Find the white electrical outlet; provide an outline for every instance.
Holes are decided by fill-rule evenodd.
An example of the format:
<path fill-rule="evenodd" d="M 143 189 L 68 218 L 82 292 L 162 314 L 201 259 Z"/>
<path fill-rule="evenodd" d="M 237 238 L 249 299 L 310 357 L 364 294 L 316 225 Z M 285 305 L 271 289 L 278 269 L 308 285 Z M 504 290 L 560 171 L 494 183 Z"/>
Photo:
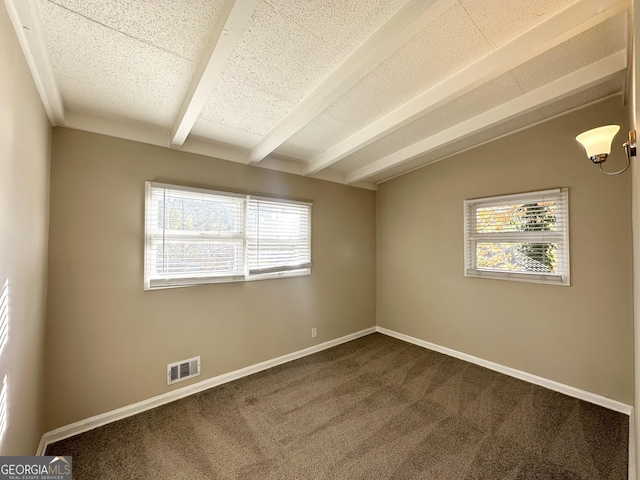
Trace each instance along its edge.
<path fill-rule="evenodd" d="M 314 338 L 316 337 L 317 331 L 316 327 L 315 327 L 311 329 L 311 337 Z"/>

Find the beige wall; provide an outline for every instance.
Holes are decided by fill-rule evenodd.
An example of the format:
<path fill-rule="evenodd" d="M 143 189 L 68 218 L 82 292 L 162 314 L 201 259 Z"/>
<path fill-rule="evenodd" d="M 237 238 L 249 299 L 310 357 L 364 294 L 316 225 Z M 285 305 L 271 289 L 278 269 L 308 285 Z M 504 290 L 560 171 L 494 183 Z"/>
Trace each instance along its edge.
<path fill-rule="evenodd" d="M 378 240 L 378 325 L 446 347 L 608 397 L 631 405 L 633 401 L 633 358 L 631 196 L 629 173 L 616 177 L 605 177 L 588 160 L 574 138 L 581 131 L 608 123 L 623 124 L 621 131 L 627 132 L 627 116 L 620 97 L 612 99 L 493 142 L 381 184 L 377 196 Z M 571 286 L 566 287 L 463 277 L 463 200 L 473 198 L 554 188 L 569 187 L 570 224 Z M 622 163 L 624 134 L 615 139 L 614 153 L 606 167 L 611 170 Z"/>
<path fill-rule="evenodd" d="M 0 384 L 6 374 L 8 383 L 8 424 L 6 433 L 0 444 L 0 455 L 33 455 L 43 432 L 43 401 L 42 388 L 46 286 L 49 154 L 51 130 L 12 25 L 3 3 L 0 7 L 0 290 L 7 280 L 9 287 L 9 342 L 0 354 Z"/>
<path fill-rule="evenodd" d="M 47 430 L 130 404 L 211 377 L 343 336 L 375 325 L 375 192 L 217 160 L 103 136 L 56 128 L 53 137 L 51 176 L 51 208 L 47 364 L 52 375 L 47 386 Z M 145 180 L 255 193 L 313 201 L 313 274 L 306 277 L 213 285 L 143 292 L 143 217 Z M 202 355 L 202 376 L 170 386 L 166 386 L 166 363 Z M 311 340 L 310 329 L 317 326 L 318 337 Z"/>

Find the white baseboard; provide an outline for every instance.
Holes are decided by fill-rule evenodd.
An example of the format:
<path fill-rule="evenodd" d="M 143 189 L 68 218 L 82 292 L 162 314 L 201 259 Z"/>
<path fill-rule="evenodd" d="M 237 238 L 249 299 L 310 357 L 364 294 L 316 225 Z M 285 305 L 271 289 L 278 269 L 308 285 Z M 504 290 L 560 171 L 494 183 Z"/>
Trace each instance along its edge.
<path fill-rule="evenodd" d="M 489 361 L 423 340 L 377 326 L 376 331 L 383 334 L 456 358 L 508 375 L 512 377 L 556 391 L 624 414 L 629 415 L 628 473 L 628 480 L 637 480 L 636 464 L 635 431 L 635 413 L 633 407 L 618 401 L 564 384 Z"/>
<path fill-rule="evenodd" d="M 627 415 L 631 415 L 633 409 L 630 405 L 593 393 L 551 380 L 486 360 L 426 341 L 390 330 L 382 327 L 376 327 L 377 332 L 450 356 L 502 373 L 521 380 L 547 388 L 551 390 L 601 406 Z"/>
<path fill-rule="evenodd" d="M 211 388 L 226 383 L 324 350 L 376 332 L 376 327 L 372 327 L 348 335 L 250 366 L 214 377 L 123 407 L 107 412 L 46 432 L 42 437 L 36 452 L 37 457 L 44 455 L 49 444 L 140 413 Z"/>
<path fill-rule="evenodd" d="M 42 437 L 36 452 L 38 456 L 44 455 L 49 444 L 137 414 L 228 382 L 295 360 L 376 332 L 392 337 L 472 363 L 586 401 L 630 416 L 630 422 L 634 421 L 632 406 L 589 392 L 479 358 L 381 327 L 372 327 L 336 339 L 218 376 L 214 377 L 114 410 L 107 412 L 46 432 Z M 635 455 L 631 437 L 633 431 L 630 427 L 630 479 L 635 478 L 635 468 L 631 477 L 631 460 Z"/>

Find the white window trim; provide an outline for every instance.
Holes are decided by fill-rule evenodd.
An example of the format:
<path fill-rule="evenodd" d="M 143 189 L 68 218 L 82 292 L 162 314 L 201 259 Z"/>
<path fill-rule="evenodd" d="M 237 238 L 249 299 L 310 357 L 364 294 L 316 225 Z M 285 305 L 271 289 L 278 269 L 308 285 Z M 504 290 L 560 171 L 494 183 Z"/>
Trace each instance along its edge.
<path fill-rule="evenodd" d="M 295 277 L 311 275 L 312 262 L 306 262 L 300 265 L 268 268 L 262 269 L 249 269 L 247 259 L 248 244 L 247 223 L 247 206 L 249 200 L 262 200 L 290 205 L 303 205 L 311 208 L 314 204 L 307 202 L 260 196 L 207 189 L 155 182 L 145 181 L 144 249 L 143 254 L 144 290 L 154 290 L 195 286 L 217 283 L 243 282 Z M 244 203 L 243 207 L 244 229 L 242 236 L 231 234 L 217 234 L 197 235 L 204 240 L 211 238 L 230 238 L 243 239 L 245 275 L 216 276 L 203 276 L 198 274 L 177 276 L 169 276 L 165 279 L 156 277 L 151 278 L 147 269 L 148 253 L 151 248 L 153 237 L 156 232 L 150 232 L 147 217 L 147 207 L 150 203 L 153 187 L 170 189 L 196 193 L 222 196 L 232 198 L 241 198 Z M 193 238 L 194 234 L 186 233 L 185 237 Z M 309 241 L 311 250 L 311 224 Z"/>
<path fill-rule="evenodd" d="M 569 219 L 568 188 L 559 188 L 549 190 L 465 200 L 463 216 L 464 224 L 464 276 L 534 283 L 570 286 Z M 470 231 L 470 226 L 473 222 L 469 217 L 474 214 L 477 206 L 488 205 L 511 204 L 519 202 L 534 201 L 540 201 L 546 197 L 560 200 L 566 209 L 564 213 L 564 230 L 560 232 L 510 232 L 490 234 L 476 234 Z M 477 268 L 476 246 L 480 238 L 487 240 L 517 241 L 538 240 L 559 240 L 564 246 L 564 253 L 558 258 L 559 263 L 558 274 L 531 272 L 518 272 L 491 270 Z"/>

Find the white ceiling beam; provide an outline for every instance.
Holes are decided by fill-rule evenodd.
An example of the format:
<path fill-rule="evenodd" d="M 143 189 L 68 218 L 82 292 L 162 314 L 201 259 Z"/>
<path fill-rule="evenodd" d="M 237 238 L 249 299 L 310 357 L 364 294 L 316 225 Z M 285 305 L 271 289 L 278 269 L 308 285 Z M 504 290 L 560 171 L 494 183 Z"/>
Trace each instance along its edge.
<path fill-rule="evenodd" d="M 456 0 L 437 0 L 432 3 L 422 0 L 409 0 L 406 4 L 331 73 L 266 135 L 251 152 L 251 162 L 259 162 L 308 123 L 414 36 L 424 29 L 444 12 L 455 4 Z"/>
<path fill-rule="evenodd" d="M 242 164 L 247 165 L 248 163 L 249 154 L 248 150 L 242 150 L 237 147 L 225 144 L 217 143 L 193 137 L 189 137 L 180 149 L 183 152 L 192 153 Z"/>
<path fill-rule="evenodd" d="M 172 146 L 179 147 L 183 145 L 207 100 L 221 75 L 229 59 L 260 0 L 226 0 L 223 5 L 210 37 L 179 111 L 176 120 L 172 129 L 170 142 Z"/>
<path fill-rule="evenodd" d="M 631 0 L 582 0 L 564 10 L 439 84 L 431 88 L 406 104 L 398 108 L 317 156 L 309 164 L 308 173 L 312 174 L 328 167 L 360 149 L 438 108 L 443 105 L 488 82 L 579 34 L 631 7 Z"/>
<path fill-rule="evenodd" d="M 170 147 L 168 140 L 168 128 L 162 128 L 154 125 L 122 119 L 110 119 L 72 112 L 67 112 L 66 117 L 67 122 L 66 128 L 73 129 L 166 148 Z M 248 164 L 249 152 L 240 150 L 235 147 L 215 143 L 191 136 L 185 142 L 179 151 L 242 164 Z M 254 166 L 261 168 L 298 175 L 304 175 L 306 164 L 290 160 L 269 156 L 262 162 Z M 345 175 L 330 168 L 309 177 L 341 184 L 346 184 Z M 371 190 L 377 190 L 377 183 L 363 181 L 351 186 Z"/>
<path fill-rule="evenodd" d="M 622 50 L 614 54 L 532 91 L 476 116 L 444 130 L 369 164 L 346 175 L 346 183 L 351 184 L 365 180 L 420 156 L 443 147 L 454 142 L 463 137 L 475 134 L 526 113 L 600 83 L 626 68 L 627 57 L 626 51 Z"/>
<path fill-rule="evenodd" d="M 311 178 L 324 180 L 336 183 L 346 184 L 345 174 L 332 169 L 327 169 L 323 171 L 308 177 Z M 350 185 L 353 187 L 377 191 L 379 186 L 374 182 L 364 181 Z M 262 163 L 256 165 L 260 166 Z"/>
<path fill-rule="evenodd" d="M 37 0 L 5 0 L 5 5 L 21 46 L 32 76 L 51 126 L 64 126 L 65 122 L 63 102 L 49 55 L 46 49 L 46 42 L 44 38 L 37 4 Z"/>
<path fill-rule="evenodd" d="M 170 147 L 168 139 L 169 129 L 127 119 L 110 119 L 72 112 L 66 112 L 66 127 L 74 129 L 137 142 L 166 148 Z M 205 141 L 194 138 L 189 138 L 180 149 L 181 152 L 193 153 L 201 155 L 244 164 L 248 164 L 248 151 L 242 151 L 237 148 Z"/>
<path fill-rule="evenodd" d="M 274 155 L 270 155 L 260 162 L 253 165 L 255 167 L 303 176 L 306 170 L 306 164 L 302 162 Z M 345 175 L 341 172 L 331 169 L 326 169 L 316 175 L 308 177 L 328 181 L 336 183 L 345 184 Z M 377 190 L 377 184 L 373 182 L 359 182 L 355 187 L 371 190 Z"/>
<path fill-rule="evenodd" d="M 66 113 L 66 127 L 72 129 L 84 131 L 138 142 L 168 148 L 169 146 L 167 138 L 168 128 L 164 129 L 153 125 L 126 119 L 109 119 L 81 113 L 70 111 Z"/>

